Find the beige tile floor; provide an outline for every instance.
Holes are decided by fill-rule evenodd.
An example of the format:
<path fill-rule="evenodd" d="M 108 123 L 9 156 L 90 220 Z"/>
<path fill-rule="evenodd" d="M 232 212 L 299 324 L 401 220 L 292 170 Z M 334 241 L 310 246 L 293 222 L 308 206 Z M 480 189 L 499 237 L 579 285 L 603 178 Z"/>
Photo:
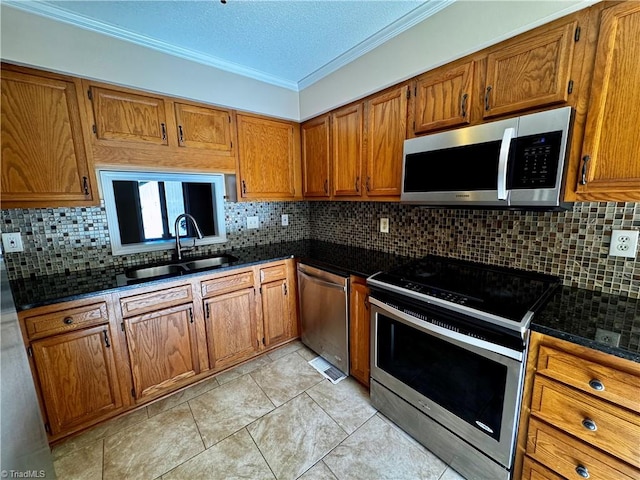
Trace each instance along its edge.
<path fill-rule="evenodd" d="M 56 446 L 53 450 L 55 468 L 60 480 L 160 479 L 165 480 L 200 479 L 262 479 L 343 480 L 354 479 L 465 480 L 378 412 L 370 405 L 367 391 L 350 377 L 334 385 L 306 363 L 316 355 L 297 340 L 274 351 L 127 415 L 110 421 Z"/>

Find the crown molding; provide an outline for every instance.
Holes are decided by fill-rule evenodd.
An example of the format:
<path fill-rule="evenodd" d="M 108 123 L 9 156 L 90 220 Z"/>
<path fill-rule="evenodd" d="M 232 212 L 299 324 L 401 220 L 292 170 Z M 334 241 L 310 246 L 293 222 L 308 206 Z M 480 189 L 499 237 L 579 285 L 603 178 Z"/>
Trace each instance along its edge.
<path fill-rule="evenodd" d="M 20 10 L 76 26 L 91 31 L 146 47 L 167 54 L 209 66 L 225 71 L 247 77 L 298 92 L 298 83 L 232 62 L 213 56 L 175 46 L 146 36 L 127 31 L 118 27 L 91 19 L 38 1 L 31 1 L 3 0 L 2 4 Z"/>
<path fill-rule="evenodd" d="M 302 90 L 332 73 L 393 38 L 450 5 L 457 0 L 429 0 L 428 2 L 418 7 L 413 10 L 378 32 L 347 51 L 305 77 L 298 82 L 298 90 Z"/>

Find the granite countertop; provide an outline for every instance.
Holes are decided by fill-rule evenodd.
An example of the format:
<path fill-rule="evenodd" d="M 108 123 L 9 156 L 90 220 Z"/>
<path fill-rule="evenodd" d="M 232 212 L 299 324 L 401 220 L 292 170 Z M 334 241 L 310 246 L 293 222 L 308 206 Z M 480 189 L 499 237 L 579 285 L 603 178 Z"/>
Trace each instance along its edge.
<path fill-rule="evenodd" d="M 57 274 L 46 276 L 25 278 L 11 281 L 11 287 L 16 305 L 18 311 L 65 301 L 75 300 L 94 295 L 103 294 L 157 284 L 198 275 L 215 273 L 293 257 L 299 258 L 302 262 L 324 268 L 335 273 L 367 277 L 379 271 L 389 269 L 408 261 L 408 258 L 382 252 L 312 240 L 276 243 L 240 249 L 233 249 L 218 253 L 226 253 L 236 256 L 239 260 L 227 266 L 209 270 L 193 272 L 142 281 L 131 281 L 124 285 L 121 280 L 124 269 L 109 268 Z M 193 259 L 184 257 L 185 262 Z"/>
<path fill-rule="evenodd" d="M 640 363 L 640 299 L 636 299 L 577 288 L 571 287 L 560 287 L 543 310 L 534 317 L 531 328 L 538 332 Z M 595 340 L 597 328 L 620 334 L 620 341 L 619 346 L 613 347 Z"/>
<path fill-rule="evenodd" d="M 102 269 L 22 279 L 10 281 L 17 309 L 22 310 L 55 303 L 77 299 L 103 293 L 108 293 L 162 283 L 180 278 L 219 272 L 294 257 L 307 264 L 325 269 L 334 273 L 367 277 L 379 271 L 387 271 L 411 260 L 410 258 L 366 249 L 325 242 L 308 240 L 263 245 L 241 249 L 234 249 L 219 253 L 227 253 L 239 258 L 233 264 L 212 270 L 187 273 L 182 275 L 123 285 L 118 280 L 124 270 Z M 532 330 L 640 363 L 640 299 L 636 299 L 571 287 L 560 287 L 550 300 L 546 307 L 537 313 L 532 322 Z M 596 332 L 598 328 L 621 334 L 619 346 L 613 347 L 595 340 Z"/>

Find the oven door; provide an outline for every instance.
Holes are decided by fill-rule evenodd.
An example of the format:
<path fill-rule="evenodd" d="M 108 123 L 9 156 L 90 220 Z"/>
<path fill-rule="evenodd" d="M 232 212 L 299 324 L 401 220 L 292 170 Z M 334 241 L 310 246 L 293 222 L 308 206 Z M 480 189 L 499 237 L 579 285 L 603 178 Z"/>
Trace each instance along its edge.
<path fill-rule="evenodd" d="M 511 468 L 523 376 L 523 362 L 491 351 L 481 341 L 438 326 L 438 314 L 442 319 L 442 324 L 451 325 L 457 315 L 426 308 L 435 324 L 407 314 L 371 297 L 371 377 L 462 439 L 507 468 Z"/>

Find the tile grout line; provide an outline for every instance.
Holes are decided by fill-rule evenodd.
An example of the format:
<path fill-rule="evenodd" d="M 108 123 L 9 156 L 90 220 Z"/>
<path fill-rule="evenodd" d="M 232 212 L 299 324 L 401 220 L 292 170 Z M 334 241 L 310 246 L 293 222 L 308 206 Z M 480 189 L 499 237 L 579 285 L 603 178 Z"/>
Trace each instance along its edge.
<path fill-rule="evenodd" d="M 248 425 L 242 428 L 247 431 L 247 433 L 263 459 L 267 465 L 273 476 L 273 477 L 277 480 L 277 477 L 271 466 L 265 457 L 262 451 L 251 434 L 248 429 Z M 255 421 L 250 423 L 249 425 L 250 425 L 256 422 L 261 419 L 256 419 Z"/>

